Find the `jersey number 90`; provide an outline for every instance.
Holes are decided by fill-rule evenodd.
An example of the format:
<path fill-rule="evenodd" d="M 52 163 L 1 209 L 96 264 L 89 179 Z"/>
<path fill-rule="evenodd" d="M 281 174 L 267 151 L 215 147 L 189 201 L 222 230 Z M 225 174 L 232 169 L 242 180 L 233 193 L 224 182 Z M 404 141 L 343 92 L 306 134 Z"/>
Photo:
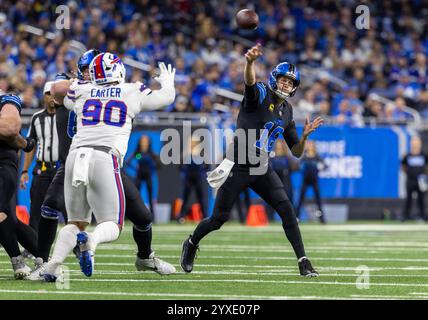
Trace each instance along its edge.
<path fill-rule="evenodd" d="M 89 126 L 98 124 L 102 121 L 107 125 L 118 127 L 122 127 L 126 122 L 127 108 L 126 104 L 122 101 L 114 100 L 110 100 L 104 105 L 100 100 L 96 99 L 90 99 L 85 102 L 83 109 L 83 117 L 82 122 L 83 126 Z M 112 121 L 113 110 L 117 110 L 119 113 L 119 121 Z"/>

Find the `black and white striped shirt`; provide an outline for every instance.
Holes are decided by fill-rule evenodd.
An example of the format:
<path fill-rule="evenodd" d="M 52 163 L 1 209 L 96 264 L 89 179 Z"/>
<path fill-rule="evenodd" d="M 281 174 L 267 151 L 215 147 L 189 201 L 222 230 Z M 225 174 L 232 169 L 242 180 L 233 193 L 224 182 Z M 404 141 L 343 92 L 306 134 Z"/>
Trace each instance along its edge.
<path fill-rule="evenodd" d="M 41 161 L 49 163 L 59 161 L 59 141 L 57 132 L 56 119 L 56 114 L 49 114 L 46 109 L 43 110 L 35 113 L 32 118 L 30 128 L 27 137 L 31 138 L 36 139 L 38 145 L 36 155 L 37 161 Z"/>

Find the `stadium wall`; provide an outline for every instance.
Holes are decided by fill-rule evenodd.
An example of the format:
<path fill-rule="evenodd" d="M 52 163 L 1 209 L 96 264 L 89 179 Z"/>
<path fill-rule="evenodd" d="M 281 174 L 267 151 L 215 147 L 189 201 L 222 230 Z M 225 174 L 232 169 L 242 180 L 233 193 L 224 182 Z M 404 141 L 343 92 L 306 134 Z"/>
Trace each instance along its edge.
<path fill-rule="evenodd" d="M 346 126 L 325 126 L 316 131 L 311 138 L 316 141 L 317 148 L 320 156 L 324 158 L 329 168 L 320 172 L 320 185 L 321 193 L 328 210 L 346 206 L 346 219 L 394 219 L 399 217 L 402 205 L 404 177 L 400 170 L 400 159 L 408 151 L 410 137 L 413 132 L 405 127 L 361 128 L 354 128 Z M 153 175 L 154 191 L 156 202 L 171 207 L 176 199 L 180 198 L 182 194 L 182 177 L 178 165 L 167 165 L 161 167 L 157 173 Z M 136 126 L 130 138 L 127 158 L 136 149 L 140 137 L 144 134 L 151 138 L 152 150 L 159 154 L 163 143 L 160 139 L 161 126 L 145 126 Z M 294 202 L 297 203 L 302 179 L 301 172 L 295 172 L 292 176 L 294 196 Z M 210 213 L 214 203 L 215 194 L 205 181 L 205 200 Z M 18 195 L 18 204 L 29 207 L 29 184 L 27 190 L 19 190 Z M 125 170 L 130 177 L 135 177 L 135 159 Z M 147 191 L 143 184 L 141 191 L 144 201 L 148 203 Z M 256 194 L 251 191 L 250 195 L 253 202 L 263 202 Z M 312 202 L 312 189 L 307 194 L 309 209 Z M 310 210 L 304 210 L 303 219 L 310 218 Z M 422 137 L 428 142 L 428 132 L 423 132 Z M 299 134 L 303 129 L 298 125 Z M 22 133 L 27 133 L 25 128 Z"/>

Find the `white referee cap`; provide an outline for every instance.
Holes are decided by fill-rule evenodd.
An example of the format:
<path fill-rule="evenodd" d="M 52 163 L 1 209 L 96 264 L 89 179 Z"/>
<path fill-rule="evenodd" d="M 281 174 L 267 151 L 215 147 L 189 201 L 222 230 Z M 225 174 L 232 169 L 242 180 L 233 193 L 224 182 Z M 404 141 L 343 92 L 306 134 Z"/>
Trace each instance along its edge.
<path fill-rule="evenodd" d="M 53 83 L 53 81 L 49 81 L 45 83 L 43 91 L 44 94 L 49 93 L 50 93 L 51 87 Z"/>

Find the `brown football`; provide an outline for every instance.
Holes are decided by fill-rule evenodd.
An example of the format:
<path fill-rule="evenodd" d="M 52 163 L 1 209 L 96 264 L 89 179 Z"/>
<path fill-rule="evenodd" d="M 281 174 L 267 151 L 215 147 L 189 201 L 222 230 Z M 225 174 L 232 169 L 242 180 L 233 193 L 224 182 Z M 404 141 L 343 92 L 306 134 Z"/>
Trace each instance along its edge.
<path fill-rule="evenodd" d="M 236 15 L 236 21 L 238 26 L 243 29 L 256 29 L 258 25 L 259 21 L 259 18 L 257 14 L 254 10 L 246 9 L 244 9 L 239 11 Z"/>

